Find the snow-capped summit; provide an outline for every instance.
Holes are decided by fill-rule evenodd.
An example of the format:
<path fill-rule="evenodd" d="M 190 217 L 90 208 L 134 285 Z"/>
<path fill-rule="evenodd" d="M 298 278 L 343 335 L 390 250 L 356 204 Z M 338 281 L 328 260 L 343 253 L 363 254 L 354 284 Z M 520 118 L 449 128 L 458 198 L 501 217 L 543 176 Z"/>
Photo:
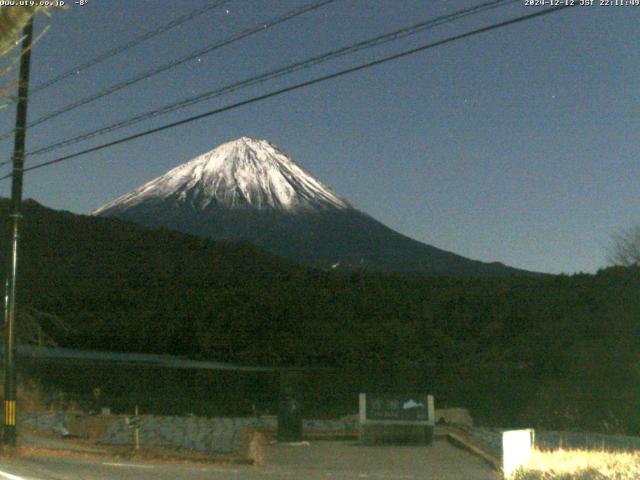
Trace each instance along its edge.
<path fill-rule="evenodd" d="M 365 213 L 354 208 L 346 201 L 308 173 L 268 141 L 243 137 L 222 145 L 176 168 L 96 210 L 93 215 L 117 218 L 152 227 L 174 230 L 214 240 L 248 242 L 268 251 L 301 263 L 328 270 L 362 270 L 417 273 L 437 275 L 472 275 L 488 276 L 522 273 L 500 264 L 488 264 L 468 259 L 409 238 L 387 227 Z"/>
<path fill-rule="evenodd" d="M 169 200 L 201 210 L 218 207 L 229 209 L 274 209 L 291 213 L 335 208 L 340 209 L 351 208 L 347 202 L 300 167 L 296 163 L 268 141 L 244 137 L 224 144 L 178 167 L 105 205 L 93 213 L 97 215 L 112 211 L 121 211 L 145 202 L 161 202 Z"/>

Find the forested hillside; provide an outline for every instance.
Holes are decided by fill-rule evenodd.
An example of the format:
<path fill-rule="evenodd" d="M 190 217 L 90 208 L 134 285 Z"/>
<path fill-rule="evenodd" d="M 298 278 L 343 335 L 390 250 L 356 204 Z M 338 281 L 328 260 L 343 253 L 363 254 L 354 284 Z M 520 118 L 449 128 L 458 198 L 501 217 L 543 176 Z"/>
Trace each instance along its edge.
<path fill-rule="evenodd" d="M 245 245 L 221 244 L 165 230 L 148 229 L 113 219 L 88 217 L 50 210 L 29 201 L 25 206 L 20 262 L 19 305 L 43 313 L 40 324 L 59 345 L 67 347 L 180 354 L 191 357 L 265 365 L 292 365 L 335 369 L 358 381 L 385 388 L 413 388 L 429 382 L 443 401 L 465 403 L 485 422 L 640 432 L 640 423 L 634 407 L 640 399 L 638 366 L 640 302 L 640 270 L 636 268 L 611 268 L 594 275 L 484 279 L 430 278 L 357 273 L 341 274 L 308 269 Z M 9 237 L 8 223 L 3 215 L 3 266 Z M 69 328 L 51 320 L 51 314 Z"/>

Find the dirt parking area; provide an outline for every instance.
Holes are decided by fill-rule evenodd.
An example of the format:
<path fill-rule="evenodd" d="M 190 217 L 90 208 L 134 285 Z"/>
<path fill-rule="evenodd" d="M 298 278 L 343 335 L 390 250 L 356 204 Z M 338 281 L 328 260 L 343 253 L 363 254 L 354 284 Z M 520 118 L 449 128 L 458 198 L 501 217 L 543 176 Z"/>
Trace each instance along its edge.
<path fill-rule="evenodd" d="M 324 479 L 339 479 L 362 478 L 401 480 L 496 480 L 502 477 L 492 467 L 474 455 L 451 445 L 444 439 L 439 440 L 428 446 L 363 446 L 355 442 L 341 442 L 321 441 L 297 444 L 272 444 L 265 447 L 265 466 L 281 473 L 289 478 Z"/>

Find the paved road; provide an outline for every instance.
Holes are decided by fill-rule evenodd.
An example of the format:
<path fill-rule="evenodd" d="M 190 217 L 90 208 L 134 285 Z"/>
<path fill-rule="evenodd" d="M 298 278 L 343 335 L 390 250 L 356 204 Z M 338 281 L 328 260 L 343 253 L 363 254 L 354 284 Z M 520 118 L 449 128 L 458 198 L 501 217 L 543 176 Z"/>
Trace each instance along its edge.
<path fill-rule="evenodd" d="M 198 480 L 259 480 L 270 479 L 315 480 L 362 479 L 385 480 L 498 480 L 498 474 L 475 456 L 451 446 L 444 441 L 437 441 L 429 447 L 365 447 L 346 442 L 320 442 L 298 446 L 281 445 L 267 446 L 265 453 L 267 466 L 259 468 L 240 466 L 220 466 L 197 464 L 145 462 L 69 457 L 25 457 L 13 459 L 0 459 L 0 480 L 109 480 L 113 479 L 132 480 L 173 480 L 177 479 Z"/>

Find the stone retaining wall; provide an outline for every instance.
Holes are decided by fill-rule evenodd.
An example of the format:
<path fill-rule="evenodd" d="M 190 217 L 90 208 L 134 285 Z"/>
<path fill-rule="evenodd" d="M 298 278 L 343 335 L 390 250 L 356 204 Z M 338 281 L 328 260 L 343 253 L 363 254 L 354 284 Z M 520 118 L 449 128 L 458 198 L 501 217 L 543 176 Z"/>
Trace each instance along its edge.
<path fill-rule="evenodd" d="M 140 415 L 139 420 L 139 437 L 141 446 L 160 447 L 187 450 L 220 453 L 236 452 L 242 447 L 243 433 L 256 429 L 276 431 L 277 427 L 277 419 L 273 417 L 263 418 L 210 418 L 190 416 L 168 416 Z M 20 418 L 20 422 L 38 429 L 50 431 L 63 436 L 70 434 L 67 426 L 72 418 L 76 420 L 82 415 L 62 414 L 44 414 L 42 415 L 25 415 Z M 113 417 L 113 423 L 101 438 L 96 440 L 100 443 L 119 445 L 130 445 L 134 443 L 134 431 L 126 421 L 129 416 L 119 415 Z M 303 431 L 310 433 L 333 433 L 344 434 L 357 432 L 357 422 L 352 419 L 343 420 L 304 420 Z"/>
<path fill-rule="evenodd" d="M 55 414 L 26 414 L 18 415 L 17 421 L 19 426 L 22 424 L 38 429 L 52 432 L 62 436 L 68 435 L 69 432 L 66 426 L 67 415 L 60 413 Z"/>
<path fill-rule="evenodd" d="M 170 417 L 148 416 L 140 416 L 139 431 L 140 444 L 143 446 L 173 448 L 174 449 L 226 453 L 234 452 L 239 450 L 242 442 L 242 430 L 249 430 L 252 426 L 252 419 L 236 418 L 212 419 L 197 417 Z M 101 439 L 101 443 L 120 445 L 126 445 L 134 443 L 134 431 L 125 421 L 125 417 L 121 416 L 109 429 Z"/>

